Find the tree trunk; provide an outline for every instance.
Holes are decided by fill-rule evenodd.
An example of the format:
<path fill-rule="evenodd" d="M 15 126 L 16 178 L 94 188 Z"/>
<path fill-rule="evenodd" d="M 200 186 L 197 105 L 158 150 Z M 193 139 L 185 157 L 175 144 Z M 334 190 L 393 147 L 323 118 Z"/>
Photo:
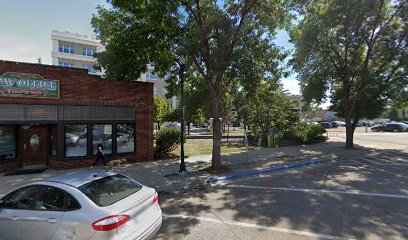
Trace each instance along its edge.
<path fill-rule="evenodd" d="M 354 145 L 353 141 L 354 135 L 353 137 L 354 133 L 354 130 L 352 126 L 347 127 L 346 125 L 346 148 L 349 149 L 353 149 Z"/>
<path fill-rule="evenodd" d="M 354 131 L 355 128 L 352 126 L 355 125 L 351 123 L 351 118 L 349 117 L 347 117 L 345 118 L 346 122 L 346 148 L 349 149 L 353 149 L 353 145 Z"/>
<path fill-rule="evenodd" d="M 160 129 L 160 123 L 157 123 L 158 129 L 159 131 Z"/>
<path fill-rule="evenodd" d="M 212 166 L 213 168 L 217 168 L 222 165 L 221 164 L 221 122 L 219 118 L 219 107 L 220 103 L 219 96 L 213 96 L 212 103 L 212 107 L 213 127 L 213 140 L 212 161 Z"/>

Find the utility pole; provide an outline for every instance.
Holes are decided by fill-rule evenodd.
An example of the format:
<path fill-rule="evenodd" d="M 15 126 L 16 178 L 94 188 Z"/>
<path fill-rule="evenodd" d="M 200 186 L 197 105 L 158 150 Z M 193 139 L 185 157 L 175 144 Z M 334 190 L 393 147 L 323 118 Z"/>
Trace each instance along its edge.
<path fill-rule="evenodd" d="M 181 136 L 180 134 L 181 142 L 181 150 L 180 154 L 181 156 L 181 160 L 179 172 L 181 173 L 183 172 L 187 172 L 184 160 L 184 142 L 185 122 L 185 115 L 184 96 L 184 73 L 186 60 L 183 56 L 179 58 L 180 69 L 180 73 L 179 71 L 180 76 L 181 94 L 181 100 L 180 100 L 182 112 L 181 125 Z"/>

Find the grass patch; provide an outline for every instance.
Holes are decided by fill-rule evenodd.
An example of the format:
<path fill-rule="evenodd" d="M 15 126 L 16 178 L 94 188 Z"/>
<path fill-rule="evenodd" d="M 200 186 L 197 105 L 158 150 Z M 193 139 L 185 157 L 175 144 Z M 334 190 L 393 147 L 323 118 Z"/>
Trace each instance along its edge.
<path fill-rule="evenodd" d="M 188 142 L 184 144 L 184 151 L 186 156 L 210 155 L 212 154 L 212 141 L 202 141 L 198 142 Z M 221 151 L 222 155 L 232 153 L 245 152 L 246 148 L 244 144 L 240 143 L 224 143 L 224 141 L 221 145 Z M 180 154 L 180 148 L 178 148 L 170 153 L 173 156 L 179 156 Z M 249 146 L 248 150 L 250 151 L 255 150 L 261 148 L 250 146 Z"/>

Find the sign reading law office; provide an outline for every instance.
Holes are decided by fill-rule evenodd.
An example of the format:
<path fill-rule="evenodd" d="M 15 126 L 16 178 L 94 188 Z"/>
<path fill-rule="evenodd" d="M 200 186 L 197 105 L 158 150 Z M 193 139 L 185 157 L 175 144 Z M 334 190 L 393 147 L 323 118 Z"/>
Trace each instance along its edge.
<path fill-rule="evenodd" d="M 16 73 L 12 72 L 8 72 L 3 74 L 0 78 L 0 97 L 15 97 L 34 98 L 38 98 L 59 99 L 59 80 L 49 80 L 45 79 L 41 76 L 36 74 Z"/>

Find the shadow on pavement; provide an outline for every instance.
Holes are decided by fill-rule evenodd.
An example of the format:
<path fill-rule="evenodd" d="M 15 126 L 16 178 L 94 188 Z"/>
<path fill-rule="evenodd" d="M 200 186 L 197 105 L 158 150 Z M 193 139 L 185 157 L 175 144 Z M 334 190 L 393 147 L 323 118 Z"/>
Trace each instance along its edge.
<path fill-rule="evenodd" d="M 408 152 L 400 150 L 382 150 L 356 145 L 356 150 L 347 150 L 343 148 L 345 142 L 332 142 L 297 148 L 283 148 L 273 152 L 261 150 L 258 154 L 257 159 L 268 164 L 277 156 L 293 156 L 308 160 L 317 158 L 327 160 L 324 164 L 289 171 L 259 175 L 254 177 L 225 182 L 225 186 L 209 187 L 205 190 L 197 192 L 186 192 L 171 194 L 162 198 L 162 205 L 164 213 L 168 214 L 201 216 L 282 228 L 348 238 L 367 239 L 408 239 L 408 211 L 406 198 L 343 194 L 301 191 L 304 189 L 322 189 L 336 191 L 354 191 L 371 193 L 403 195 L 408 197 Z M 198 224 L 197 220 L 166 219 L 160 232 L 159 239 L 164 239 L 169 236 L 173 239 L 179 239 L 183 236 L 176 233 L 186 234 Z M 224 163 L 239 158 L 243 154 L 233 154 L 223 158 Z M 281 188 L 296 188 L 300 191 L 289 191 L 273 189 L 274 187 Z M 244 185 L 249 187 L 244 189 L 228 185 Z M 250 186 L 264 187 L 256 190 Z M 284 160 L 278 158 L 280 162 Z"/>
<path fill-rule="evenodd" d="M 361 192 L 408 195 L 408 153 L 397 150 L 382 150 L 366 148 L 362 146 L 356 146 L 358 150 L 341 151 L 337 152 L 326 149 L 306 150 L 303 157 L 320 157 L 335 160 L 324 164 L 284 173 L 263 175 L 249 179 L 245 179 L 229 182 L 220 198 L 215 201 L 224 202 L 216 211 L 234 210 L 233 220 L 243 222 L 254 222 L 259 225 L 272 226 L 279 226 L 302 231 L 311 231 L 316 233 L 362 239 L 376 238 L 381 239 L 408 239 L 408 229 L 406 225 L 408 221 L 408 199 L 350 195 L 296 191 L 277 191 L 267 188 L 277 187 L 303 189 L 318 189 L 348 191 L 361 191 Z M 229 188 L 228 184 L 243 184 L 251 186 L 262 186 L 266 189 L 235 188 Z M 335 146 L 338 143 L 326 143 Z M 291 153 L 300 155 L 302 149 L 297 153 Z"/>

